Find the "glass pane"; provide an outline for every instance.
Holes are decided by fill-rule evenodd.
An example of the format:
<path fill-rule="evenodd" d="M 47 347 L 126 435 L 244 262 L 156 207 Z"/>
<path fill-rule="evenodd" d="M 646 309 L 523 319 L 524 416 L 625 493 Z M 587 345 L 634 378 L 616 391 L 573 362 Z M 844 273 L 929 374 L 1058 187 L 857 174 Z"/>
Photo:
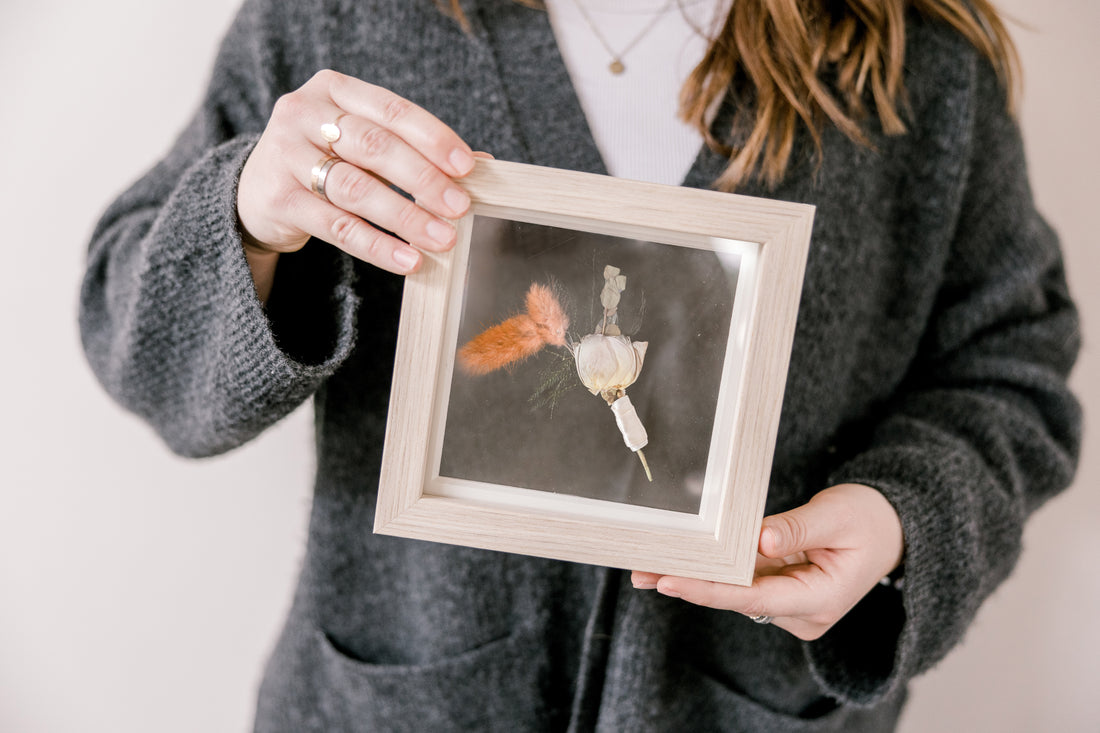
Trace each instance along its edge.
<path fill-rule="evenodd" d="M 699 514 L 741 260 L 738 254 L 655 242 L 477 215 L 474 221 L 457 343 L 459 349 L 493 327 L 513 319 L 488 359 L 502 361 L 514 354 L 535 353 L 482 375 L 463 367 L 462 358 L 455 361 L 439 468 L 441 476 L 687 513 Z M 592 394 L 580 379 L 573 349 L 586 336 L 600 331 L 612 336 L 617 328 L 630 343 L 647 343 L 641 370 L 625 390 L 649 438 L 642 451 L 653 478 L 649 480 L 640 458 L 627 446 L 606 398 Z M 565 338 L 534 336 L 527 302 L 532 286 L 545 286 L 569 321 Z M 608 265 L 618 269 L 625 282 L 609 320 L 604 292 Z M 596 377 L 609 373 L 606 358 L 597 364 Z M 622 357 L 622 349 L 613 347 L 612 356 Z"/>

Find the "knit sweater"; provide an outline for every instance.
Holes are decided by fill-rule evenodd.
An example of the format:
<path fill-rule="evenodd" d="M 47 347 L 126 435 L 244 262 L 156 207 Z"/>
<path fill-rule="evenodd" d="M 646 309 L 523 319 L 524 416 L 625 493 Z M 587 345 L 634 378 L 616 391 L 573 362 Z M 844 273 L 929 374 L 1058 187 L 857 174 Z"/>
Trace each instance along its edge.
<path fill-rule="evenodd" d="M 181 455 L 206 456 L 233 449 L 312 397 L 316 416 L 317 472 L 307 548 L 295 599 L 260 689 L 256 728 L 262 731 L 674 731 L 883 731 L 894 726 L 908 680 L 937 663 L 959 642 L 981 603 L 1014 568 L 1027 515 L 1071 480 L 1079 441 L 1079 411 L 1064 382 L 1078 346 L 1078 318 L 1067 293 L 1056 238 L 1032 206 L 1020 139 L 995 76 L 972 48 L 947 28 L 910 16 L 907 35 L 908 135 L 889 138 L 869 119 L 870 147 L 827 129 L 819 167 L 807 137 L 798 139 L 789 175 L 774 191 L 749 183 L 741 192 L 814 204 L 816 216 L 768 497 L 768 511 L 788 510 L 831 484 L 857 481 L 878 488 L 897 509 L 905 534 L 904 584 L 877 587 L 821 639 L 803 643 L 782 630 L 631 587 L 621 571 L 371 534 L 402 281 L 315 241 L 281 260 L 268 307 L 257 301 L 235 219 L 237 176 L 279 97 L 327 66 L 393 90 L 440 116 L 472 146 L 504 159 L 593 172 L 604 171 L 544 14 L 507 0 L 465 1 L 473 32 L 466 34 L 428 0 L 248 0 L 227 35 L 201 108 L 167 156 L 110 207 L 92 236 L 79 318 L 89 362 L 109 393 L 144 419 Z M 704 148 L 684 184 L 708 187 L 725 161 Z M 752 100 L 731 93 L 718 117 Z"/>

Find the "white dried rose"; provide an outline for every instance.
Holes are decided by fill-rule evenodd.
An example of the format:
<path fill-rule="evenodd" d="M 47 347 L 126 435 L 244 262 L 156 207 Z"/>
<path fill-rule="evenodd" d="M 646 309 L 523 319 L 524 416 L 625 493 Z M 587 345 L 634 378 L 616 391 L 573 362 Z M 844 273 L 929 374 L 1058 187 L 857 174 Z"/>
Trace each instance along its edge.
<path fill-rule="evenodd" d="M 628 337 L 620 335 L 606 335 L 597 333 L 585 336 L 575 348 L 574 353 L 577 371 L 582 382 L 592 394 L 601 394 L 607 399 L 622 391 L 635 382 L 641 371 L 648 342 L 632 342 Z"/>

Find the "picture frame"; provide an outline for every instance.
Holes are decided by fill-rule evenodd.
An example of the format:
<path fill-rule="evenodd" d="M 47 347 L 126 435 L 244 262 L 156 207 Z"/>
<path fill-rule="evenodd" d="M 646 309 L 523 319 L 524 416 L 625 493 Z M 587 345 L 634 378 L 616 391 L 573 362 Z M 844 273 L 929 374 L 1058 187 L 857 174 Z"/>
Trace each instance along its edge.
<path fill-rule="evenodd" d="M 376 533 L 576 562 L 747 585 L 751 583 L 814 214 L 810 205 L 633 181 L 495 160 L 481 160 L 461 183 L 472 199 L 470 212 L 456 223 L 458 242 L 449 253 L 424 253 L 421 270 L 406 278 L 376 512 Z M 520 357 L 498 368 L 470 367 L 470 350 L 510 324 L 527 334 L 498 339 L 506 356 L 516 349 Z M 534 293 L 550 298 L 554 327 L 541 329 Z M 617 359 L 632 349 L 641 370 L 622 378 Z M 594 390 L 586 378 L 630 379 L 628 386 Z M 627 435 L 639 421 L 647 443 L 635 452 Z"/>

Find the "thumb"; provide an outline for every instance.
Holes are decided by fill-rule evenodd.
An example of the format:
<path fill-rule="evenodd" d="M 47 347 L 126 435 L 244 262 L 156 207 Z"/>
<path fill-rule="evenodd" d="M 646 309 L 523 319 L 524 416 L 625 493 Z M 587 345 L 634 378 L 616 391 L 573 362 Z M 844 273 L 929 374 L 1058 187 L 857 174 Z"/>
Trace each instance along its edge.
<path fill-rule="evenodd" d="M 760 545 L 760 553 L 769 558 L 780 558 L 811 550 L 830 547 L 836 536 L 836 519 L 833 515 L 831 503 L 812 500 L 806 504 L 785 512 L 763 518 Z"/>

